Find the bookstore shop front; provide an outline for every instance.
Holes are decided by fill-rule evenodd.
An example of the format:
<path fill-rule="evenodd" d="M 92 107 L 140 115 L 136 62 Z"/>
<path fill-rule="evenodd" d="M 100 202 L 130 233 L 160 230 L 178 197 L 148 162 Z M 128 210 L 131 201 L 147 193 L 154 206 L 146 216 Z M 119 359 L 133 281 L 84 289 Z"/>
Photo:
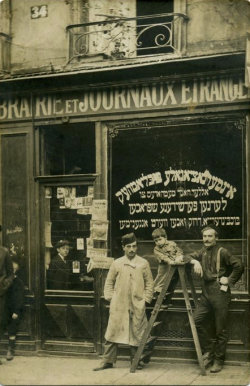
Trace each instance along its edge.
<path fill-rule="evenodd" d="M 232 305 L 230 309 L 228 359 L 245 360 L 249 352 L 248 328 L 249 310 L 248 258 L 247 251 L 247 185 L 249 169 L 246 151 L 249 97 L 243 82 L 243 74 L 236 72 L 199 77 L 185 76 L 173 80 L 166 78 L 128 84 L 98 85 L 85 85 L 81 88 L 46 92 L 23 92 L 15 97 L 7 97 L 0 100 L 2 235 L 3 244 L 10 248 L 12 256 L 19 259 L 21 267 L 19 273 L 25 283 L 26 291 L 25 309 L 17 342 L 17 352 L 30 355 L 40 353 L 98 356 L 102 351 L 110 306 L 103 298 L 103 286 L 112 260 L 122 255 L 121 236 L 133 231 L 138 239 L 138 253 L 149 261 L 154 276 L 156 275 L 157 263 L 153 255 L 152 231 L 157 227 L 165 228 L 169 239 L 176 241 L 186 253 L 197 250 L 202 246 L 200 229 L 211 221 L 219 227 L 221 243 L 245 263 L 245 273 L 234 288 Z M 155 355 L 162 357 L 195 358 L 195 351 L 182 294 L 178 287 L 156 346 Z M 194 277 L 198 293 L 200 288 L 200 280 Z M 126 355 L 126 347 L 121 347 L 120 355 Z M 59 252 L 65 259 L 58 257 Z"/>

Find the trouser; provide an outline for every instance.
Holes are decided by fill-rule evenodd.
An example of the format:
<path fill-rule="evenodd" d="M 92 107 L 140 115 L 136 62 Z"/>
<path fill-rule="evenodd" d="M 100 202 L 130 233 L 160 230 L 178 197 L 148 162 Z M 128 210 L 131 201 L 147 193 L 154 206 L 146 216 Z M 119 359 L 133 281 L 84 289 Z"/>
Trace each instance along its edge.
<path fill-rule="evenodd" d="M 103 363 L 116 363 L 118 347 L 118 343 L 117 343 L 106 341 L 104 345 Z M 132 362 L 138 347 L 134 346 L 130 346 L 130 356 L 131 362 Z"/>
<path fill-rule="evenodd" d="M 20 321 L 20 314 L 17 319 L 13 319 L 12 317 L 13 313 L 12 312 L 8 312 L 7 327 L 9 337 L 10 336 L 16 336 L 19 327 Z"/>
<path fill-rule="evenodd" d="M 214 357 L 221 365 L 225 359 L 227 340 L 227 334 L 228 314 L 231 297 L 230 289 L 228 288 L 227 292 L 221 291 L 219 283 L 213 281 L 211 282 L 205 282 L 200 300 L 198 305 L 194 312 L 194 319 L 199 337 L 200 342 L 203 353 L 206 352 L 214 352 Z M 206 320 L 214 320 L 215 326 L 215 344 L 213 345 L 212 337 L 208 330 L 204 324 Z"/>
<path fill-rule="evenodd" d="M 158 270 L 157 275 L 154 281 L 154 292 L 161 292 L 163 286 L 169 273 L 171 266 L 172 265 L 161 263 L 160 263 L 158 267 Z M 168 288 L 168 292 L 172 292 L 174 291 L 179 278 L 179 275 L 177 271 L 176 271 L 173 276 L 171 280 L 170 284 Z"/>
<path fill-rule="evenodd" d="M 4 332 L 5 313 L 5 295 L 1 295 L 3 296 L 0 296 L 0 341 L 3 336 Z"/>

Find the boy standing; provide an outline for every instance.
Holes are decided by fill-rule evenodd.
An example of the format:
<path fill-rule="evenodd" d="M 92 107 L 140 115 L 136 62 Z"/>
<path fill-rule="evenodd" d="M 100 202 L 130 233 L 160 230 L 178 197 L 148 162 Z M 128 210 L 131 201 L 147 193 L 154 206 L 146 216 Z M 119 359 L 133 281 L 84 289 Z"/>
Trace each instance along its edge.
<path fill-rule="evenodd" d="M 154 254 L 159 262 L 158 271 L 157 275 L 154 281 L 154 292 L 155 296 L 158 296 L 162 289 L 164 282 L 169 271 L 169 265 L 177 264 L 183 262 L 183 252 L 177 245 L 174 241 L 169 241 L 167 238 L 166 230 L 162 228 L 158 228 L 153 231 L 152 236 L 156 245 L 154 249 Z M 178 277 L 175 279 L 175 274 L 172 280 L 178 281 Z"/>

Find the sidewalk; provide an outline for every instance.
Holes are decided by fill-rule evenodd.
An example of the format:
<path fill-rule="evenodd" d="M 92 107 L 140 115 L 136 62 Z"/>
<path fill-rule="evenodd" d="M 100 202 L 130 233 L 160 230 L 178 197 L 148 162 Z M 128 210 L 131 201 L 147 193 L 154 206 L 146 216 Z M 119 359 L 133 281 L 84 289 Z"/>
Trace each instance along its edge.
<path fill-rule="evenodd" d="M 113 369 L 95 372 L 92 369 L 100 364 L 100 359 L 92 359 L 65 357 L 29 357 L 17 356 L 10 363 L 2 359 L 3 364 L 0 367 L 0 384 L 3 385 L 95 385 L 203 385 L 248 385 L 250 381 L 250 365 L 238 366 L 224 366 L 222 372 L 217 374 L 211 374 L 208 369 L 206 377 L 201 375 L 198 364 L 168 363 L 163 363 L 151 362 L 145 366 L 143 370 L 130 373 L 129 368 L 130 363 L 127 361 L 118 361 Z"/>

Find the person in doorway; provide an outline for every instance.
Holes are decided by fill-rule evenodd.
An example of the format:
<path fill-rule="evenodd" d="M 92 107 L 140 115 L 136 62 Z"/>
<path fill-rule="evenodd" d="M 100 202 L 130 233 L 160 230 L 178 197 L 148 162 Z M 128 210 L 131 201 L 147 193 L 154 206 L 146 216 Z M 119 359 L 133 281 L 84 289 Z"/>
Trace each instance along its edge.
<path fill-rule="evenodd" d="M 221 248 L 218 244 L 218 229 L 215 225 L 211 224 L 202 229 L 203 241 L 203 249 L 185 256 L 185 261 L 189 262 L 194 265 L 194 272 L 203 277 L 202 293 L 197 307 L 194 312 L 194 319 L 199 337 L 200 342 L 203 353 L 203 359 L 214 363 L 210 372 L 217 373 L 221 371 L 225 359 L 227 340 L 228 316 L 231 294 L 230 287 L 238 281 L 244 272 L 244 268 L 242 262 L 237 258 L 231 255 L 229 251 L 225 248 Z M 214 321 L 215 325 L 215 337 L 212 337 L 205 324 L 205 320 Z M 215 338 L 215 344 L 213 344 L 213 338 Z"/>
<path fill-rule="evenodd" d="M 130 358 L 132 362 L 143 335 L 144 331 L 147 326 L 147 319 L 145 309 L 145 304 L 151 302 L 153 295 L 153 279 L 149 264 L 145 259 L 137 255 L 137 241 L 133 232 L 122 237 L 122 244 L 125 255 L 115 260 L 111 266 L 105 283 L 104 292 L 104 296 L 106 300 L 110 301 L 110 314 L 107 329 L 105 336 L 106 341 L 104 347 L 103 361 L 99 367 L 92 369 L 96 371 L 112 368 L 116 361 L 118 344 L 128 344 L 130 347 Z M 138 369 L 142 369 L 142 366 L 139 362 Z"/>
<path fill-rule="evenodd" d="M 12 261 L 8 250 L 2 246 L 0 246 L 0 341 L 4 333 L 4 327 L 5 307 L 6 293 L 11 284 L 12 284 L 14 277 Z M 0 226 L 0 233 L 2 229 L 0 224 Z M 0 359 L 0 363 L 1 365 L 1 361 Z"/>
<path fill-rule="evenodd" d="M 50 264 L 47 276 L 48 284 L 49 289 L 60 290 L 68 290 L 70 285 L 70 281 L 71 267 L 69 262 L 67 258 L 69 253 L 70 248 L 69 241 L 64 239 L 59 241 L 56 245 L 57 250 L 58 254 L 53 258 Z"/>
<path fill-rule="evenodd" d="M 155 243 L 154 254 L 157 259 L 159 263 L 157 276 L 154 281 L 154 296 L 157 297 L 161 291 L 164 283 L 169 271 L 169 265 L 177 264 L 183 262 L 183 252 L 177 245 L 174 241 L 168 240 L 166 231 L 162 228 L 156 228 L 152 233 L 152 237 Z M 172 280 L 171 285 L 171 289 L 174 283 L 178 281 L 178 275 L 175 275 Z"/>
<path fill-rule="evenodd" d="M 17 276 L 20 266 L 17 260 L 13 260 L 14 279 L 6 294 L 6 306 L 7 328 L 8 332 L 9 344 L 6 359 L 9 361 L 13 359 L 14 355 L 14 349 L 16 340 L 16 336 L 21 319 L 24 302 L 24 284 L 22 280 Z"/>

